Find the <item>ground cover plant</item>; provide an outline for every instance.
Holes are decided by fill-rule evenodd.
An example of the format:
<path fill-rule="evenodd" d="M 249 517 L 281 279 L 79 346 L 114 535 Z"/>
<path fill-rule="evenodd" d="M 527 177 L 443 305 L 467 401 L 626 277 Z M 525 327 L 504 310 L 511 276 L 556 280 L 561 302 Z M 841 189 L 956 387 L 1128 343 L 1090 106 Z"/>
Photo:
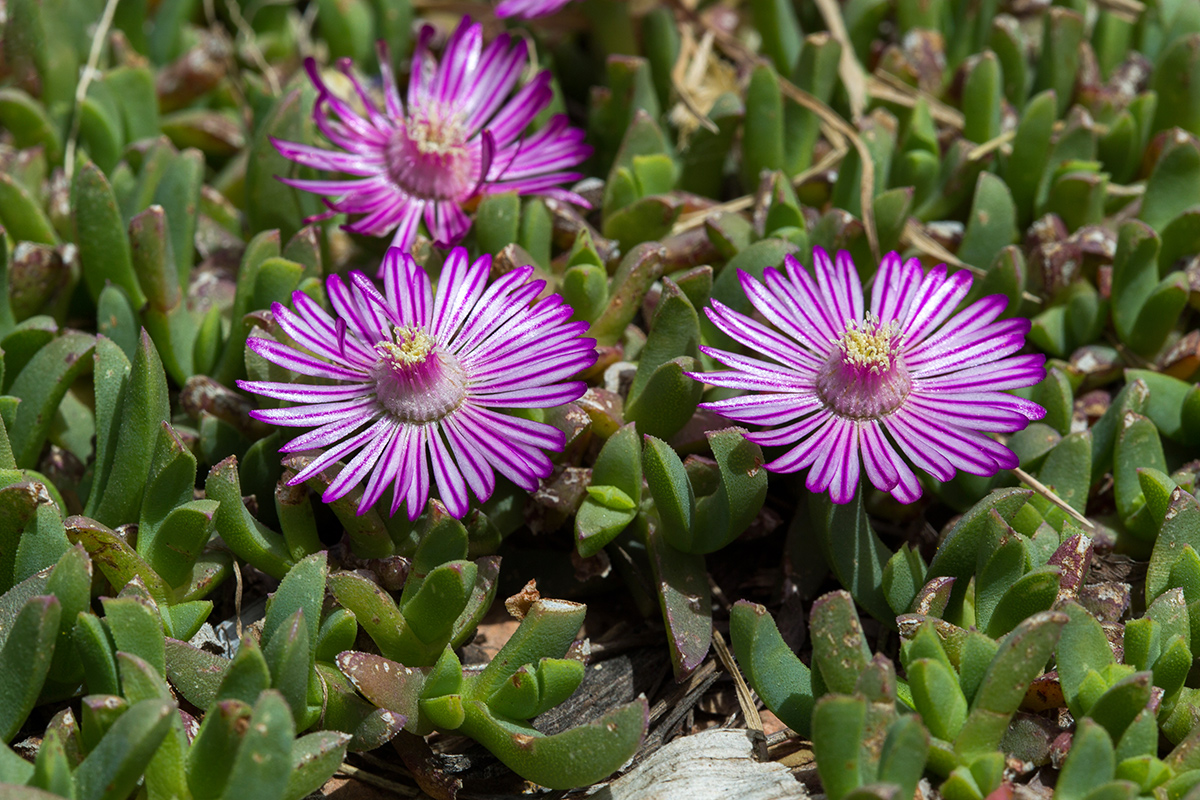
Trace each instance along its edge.
<path fill-rule="evenodd" d="M 352 786 L 408 796 L 649 796 L 669 754 L 690 753 L 679 772 L 703 776 L 709 729 L 737 730 L 748 746 L 723 775 L 688 791 L 722 797 L 759 781 L 778 797 L 1200 799 L 1200 328 L 1200 5 L 1188 0 L 479 0 L 324 0 L 260 3 L 231 0 L 5 0 L 0 16 L 0 798 L 334 798 Z"/>

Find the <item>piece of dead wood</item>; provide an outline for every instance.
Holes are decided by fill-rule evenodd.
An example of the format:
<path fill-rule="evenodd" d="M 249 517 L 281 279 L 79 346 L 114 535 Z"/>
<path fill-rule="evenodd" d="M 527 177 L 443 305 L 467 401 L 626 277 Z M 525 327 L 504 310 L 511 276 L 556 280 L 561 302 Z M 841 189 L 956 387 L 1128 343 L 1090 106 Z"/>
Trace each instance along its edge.
<path fill-rule="evenodd" d="M 538 730 L 548 735 L 556 734 L 597 718 L 609 711 L 634 699 L 640 694 L 654 695 L 658 685 L 669 669 L 668 658 L 662 648 L 643 647 L 598 663 L 588 665 L 584 679 L 579 688 L 568 700 L 537 718 L 533 724 Z"/>
<path fill-rule="evenodd" d="M 677 739 L 661 748 L 633 770 L 590 796 L 595 800 L 689 800 L 705 797 L 735 797 L 739 800 L 778 800 L 810 797 L 806 789 L 793 778 L 785 765 L 771 762 L 761 763 L 752 758 L 753 744 L 746 730 L 712 729 Z"/>

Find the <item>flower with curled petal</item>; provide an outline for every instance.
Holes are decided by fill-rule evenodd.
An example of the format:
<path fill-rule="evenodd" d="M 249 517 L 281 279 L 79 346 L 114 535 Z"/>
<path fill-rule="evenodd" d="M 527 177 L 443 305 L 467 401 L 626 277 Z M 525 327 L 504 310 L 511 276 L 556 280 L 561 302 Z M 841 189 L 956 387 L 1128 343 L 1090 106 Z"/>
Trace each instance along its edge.
<path fill-rule="evenodd" d="M 448 40 L 440 63 L 427 49 L 435 30 L 426 25 L 418 38 L 406 98 L 400 95 L 385 46 L 379 45 L 384 105 L 381 109 L 354 75 L 347 59 L 339 65 L 356 91 L 365 115 L 332 93 L 310 57 L 304 64 L 319 95 L 313 112 L 316 126 L 339 151 L 275 139 L 271 140 L 283 156 L 307 167 L 344 173 L 354 177 L 330 180 L 282 179 L 293 187 L 327 196 L 330 214 L 362 215 L 344 227 L 349 231 L 374 236 L 393 234 L 392 245 L 410 252 L 422 220 L 436 244 L 448 247 L 460 241 L 472 224 L 462 205 L 481 195 L 504 192 L 533 193 L 587 206 L 583 197 L 559 187 L 582 176 L 573 170 L 591 154 L 582 130 L 570 126 L 565 115 L 555 115 L 538 132 L 523 135 L 535 118 L 553 100 L 550 72 L 543 71 L 513 93 L 529 59 L 526 41 L 503 33 L 484 47 L 482 27 L 465 18 Z"/>
<path fill-rule="evenodd" d="M 986 432 L 1015 432 L 1045 415 L 1043 407 L 1004 391 L 1034 385 L 1044 378 L 1044 355 L 1018 355 L 1031 324 L 1024 318 L 998 320 L 1008 301 L 1000 295 L 985 297 L 954 314 L 973 283 L 966 270 L 950 274 L 942 264 L 925 274 L 916 258 L 904 261 L 894 252 L 885 256 L 874 279 L 869 310 L 865 308 L 861 281 L 849 254 L 840 251 L 834 261 L 821 248 L 814 248 L 815 278 L 790 255 L 785 258 L 784 272 L 768 267 L 761 282 L 739 270 L 739 279 L 752 305 L 775 329 L 713 300 L 705 312 L 718 329 L 771 361 L 705 346 L 700 349 L 731 370 L 691 375 L 705 384 L 748 392 L 740 396 L 705 403 L 701 406 L 738 422 L 775 426 L 747 436 L 763 446 L 789 445 L 789 450 L 766 465 L 769 470 L 791 473 L 808 467 L 807 489 L 828 493 L 835 504 L 852 501 L 860 480 L 860 463 L 871 483 L 906 504 L 917 500 L 922 490 L 909 462 L 943 482 L 951 479 L 958 470 L 985 477 L 1018 465 L 1016 455 Z"/>
<path fill-rule="evenodd" d="M 545 282 L 529 280 L 533 267 L 515 268 L 488 286 L 491 256 L 485 255 L 471 263 L 464 247 L 451 250 L 434 291 L 427 275 L 408 254 L 392 247 L 383 260 L 383 293 L 362 272 L 352 272 L 348 284 L 336 275 L 327 279 L 327 293 L 336 318 L 303 292 L 293 293 L 294 312 L 276 302 L 272 309 L 276 322 L 298 348 L 265 337 L 250 339 L 247 346 L 267 360 L 303 375 L 335 382 L 320 385 L 285 382 L 239 381 L 241 389 L 296 405 L 250 412 L 255 419 L 280 426 L 312 428 L 280 448 L 281 452 L 324 450 L 288 482 L 299 485 L 340 459 L 350 459 L 323 493 L 323 501 L 332 502 L 367 480 L 357 512 L 369 510 L 390 486 L 392 515 L 404 501 L 413 520 L 425 507 L 432 481 L 450 514 L 462 518 L 469 506 L 468 490 L 481 501 L 492 495 L 496 471 L 529 492 L 553 469 L 544 451 L 562 450 L 565 435 L 556 427 L 504 413 L 505 409 L 548 408 L 575 400 L 585 392 L 585 383 L 566 380 L 596 362 L 595 340 L 579 337 L 589 324 L 570 321 L 572 310 L 557 294 L 538 299 Z"/>

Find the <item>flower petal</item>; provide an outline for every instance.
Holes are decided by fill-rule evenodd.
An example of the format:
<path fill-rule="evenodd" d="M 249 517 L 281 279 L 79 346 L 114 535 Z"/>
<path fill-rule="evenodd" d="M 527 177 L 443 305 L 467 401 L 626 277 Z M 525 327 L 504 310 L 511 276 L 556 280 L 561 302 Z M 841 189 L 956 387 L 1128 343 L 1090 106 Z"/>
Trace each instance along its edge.
<path fill-rule="evenodd" d="M 374 467 L 391 441 L 397 426 L 390 420 L 380 419 L 371 430 L 375 435 L 367 440 L 365 445 L 338 474 L 322 494 L 322 502 L 330 503 L 346 495 L 365 478 Z"/>
<path fill-rule="evenodd" d="M 911 258 L 906 261 L 902 260 L 898 253 L 890 252 L 882 260 L 872 283 L 871 302 L 871 311 L 884 324 L 903 321 L 924 275 L 917 258 Z"/>
<path fill-rule="evenodd" d="M 436 426 L 430 426 L 428 439 L 434 479 L 438 488 L 439 497 L 451 515 L 456 518 L 462 518 L 467 512 L 469 505 L 466 482 L 454 459 L 447 448 Z"/>
<path fill-rule="evenodd" d="M 361 382 L 367 377 L 364 371 L 332 364 L 302 353 L 288 346 L 267 338 L 258 336 L 252 336 L 247 339 L 247 347 L 270 362 L 298 373 L 312 377 Z"/>

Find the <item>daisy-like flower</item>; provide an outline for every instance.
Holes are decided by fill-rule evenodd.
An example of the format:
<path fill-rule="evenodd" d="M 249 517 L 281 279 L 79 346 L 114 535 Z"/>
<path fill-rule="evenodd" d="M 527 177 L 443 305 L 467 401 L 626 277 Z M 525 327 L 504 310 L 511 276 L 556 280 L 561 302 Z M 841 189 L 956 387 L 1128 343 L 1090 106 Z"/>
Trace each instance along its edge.
<path fill-rule="evenodd" d="M 448 247 L 460 241 L 472 224 L 462 205 L 481 194 L 511 191 L 539 194 L 586 206 L 583 197 L 559 187 L 582 176 L 572 169 L 591 155 L 582 130 L 570 126 L 565 115 L 556 115 L 542 129 L 525 138 L 522 132 L 552 100 L 551 75 L 545 70 L 512 94 L 528 61 L 527 43 L 503 33 L 484 48 L 482 27 L 465 18 L 448 41 L 440 63 L 427 49 L 435 30 L 425 25 L 417 41 L 406 99 L 400 95 L 385 47 L 379 43 L 384 107 L 380 109 L 343 59 L 339 65 L 361 100 L 365 117 L 329 90 L 311 57 L 304 64 L 319 94 L 313 113 L 317 127 L 339 151 L 273 139 L 274 146 L 287 158 L 307 167 L 344 173 L 355 177 L 329 180 L 283 179 L 290 186 L 327 196 L 331 212 L 360 216 L 344 228 L 374 237 L 394 233 L 391 245 L 410 251 L 422 219 L 436 244 Z"/>
<path fill-rule="evenodd" d="M 255 419 L 281 426 L 312 428 L 280 448 L 282 452 L 324 450 L 289 482 L 298 485 L 340 459 L 349 460 L 322 495 L 325 502 L 336 501 L 366 478 L 359 514 L 372 507 L 389 487 L 393 490 L 392 515 L 404 501 L 411 520 L 422 512 L 430 493 L 431 472 L 440 499 L 455 518 L 468 511 L 468 489 L 481 501 L 492 495 L 496 471 L 530 492 L 553 468 L 544 450 L 561 451 L 565 437 L 556 427 L 502 413 L 505 408 L 551 408 L 581 397 L 585 383 L 565 380 L 597 360 L 594 339 L 579 337 L 589 324 L 569 321 L 573 310 L 556 294 L 535 301 L 545 282 L 529 280 L 533 267 L 515 269 L 488 286 L 491 257 L 486 255 L 471 263 L 464 248 L 451 250 L 434 293 L 427 275 L 408 254 L 392 247 L 383 260 L 384 293 L 360 272 L 351 272 L 349 284 L 336 275 L 327 279 L 327 294 L 337 316 L 332 317 L 302 291 L 293 293 L 294 312 L 276 302 L 272 309 L 277 324 L 303 350 L 266 338 L 251 338 L 247 346 L 267 360 L 298 373 L 336 383 L 317 385 L 283 382 L 239 381 L 241 389 L 298 405 L 250 412 Z"/>
<path fill-rule="evenodd" d="M 525 19 L 531 19 L 551 14 L 556 12 L 571 2 L 573 0 L 502 0 L 495 9 L 496 16 L 501 18 L 514 17 Z"/>
<path fill-rule="evenodd" d="M 707 384 L 753 393 L 701 405 L 734 421 L 774 426 L 747 436 L 761 445 L 791 445 L 791 449 L 765 467 L 783 473 L 810 468 L 805 485 L 813 492 L 828 492 L 836 504 L 852 501 L 860 481 L 860 462 L 872 484 L 905 504 L 917 500 L 922 490 L 909 462 L 943 482 L 951 479 L 958 470 L 985 477 L 1019 464 L 1015 454 L 985 433 L 1017 431 L 1046 414 L 1041 406 L 1002 391 L 1034 385 L 1044 378 L 1044 355 L 1017 355 L 1031 324 L 1024 318 L 996 321 L 1008 302 L 1002 295 L 988 296 L 953 314 L 970 289 L 972 278 L 965 270 L 949 275 L 943 264 L 925 274 L 916 259 L 904 261 L 894 252 L 884 257 L 873 283 L 869 311 L 865 310 L 862 285 L 849 254 L 839 251 L 835 262 L 821 248 L 814 248 L 815 279 L 790 255 L 785 258 L 786 275 L 773 268 L 766 269 L 763 282 L 739 271 L 741 284 L 755 310 L 778 329 L 774 330 L 713 300 L 706 313 L 717 328 L 772 361 L 705 347 L 700 349 L 731 370 L 691 375 Z"/>

